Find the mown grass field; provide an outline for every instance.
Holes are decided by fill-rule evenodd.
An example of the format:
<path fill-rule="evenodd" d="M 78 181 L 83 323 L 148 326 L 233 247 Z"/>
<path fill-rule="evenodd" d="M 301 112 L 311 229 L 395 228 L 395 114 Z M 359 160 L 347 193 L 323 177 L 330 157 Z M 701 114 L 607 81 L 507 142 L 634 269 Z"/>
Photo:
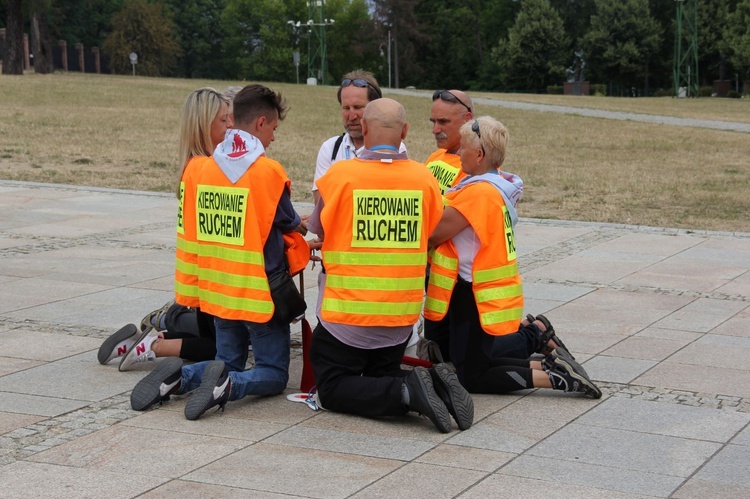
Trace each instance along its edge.
<path fill-rule="evenodd" d="M 505 169 L 519 174 L 527 185 L 518 209 L 523 217 L 609 222 L 685 228 L 750 232 L 750 134 L 506 109 L 479 105 L 476 114 L 494 116 L 511 129 L 511 143 Z M 66 74 L 38 75 L 32 73 L 21 76 L 0 76 L 0 178 L 8 179 L 172 192 L 176 181 L 176 152 L 179 111 L 186 95 L 195 88 L 211 85 L 219 90 L 238 82 L 166 79 L 121 76 Z M 267 154 L 284 164 L 293 180 L 294 200 L 311 201 L 310 189 L 318 147 L 325 139 L 343 131 L 334 88 L 286 84 L 267 84 L 285 95 L 291 108 Z M 472 96 L 714 120 L 750 122 L 750 100 L 729 99 L 613 98 L 472 93 Z M 423 97 L 393 96 L 405 106 L 410 127 L 406 142 L 412 158 L 422 161 L 436 148 L 429 121 L 430 91 Z"/>

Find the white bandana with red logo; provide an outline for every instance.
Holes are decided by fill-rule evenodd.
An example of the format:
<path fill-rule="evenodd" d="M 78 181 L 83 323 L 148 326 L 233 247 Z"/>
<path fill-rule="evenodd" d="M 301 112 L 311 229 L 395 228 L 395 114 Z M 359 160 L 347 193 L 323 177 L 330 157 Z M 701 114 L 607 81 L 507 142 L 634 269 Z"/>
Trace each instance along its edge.
<path fill-rule="evenodd" d="M 213 154 L 213 158 L 227 177 L 233 184 L 237 182 L 254 162 L 265 152 L 264 148 L 260 141 L 254 136 L 244 131 L 236 129 L 231 129 L 226 132 L 224 141 L 217 146 Z"/>

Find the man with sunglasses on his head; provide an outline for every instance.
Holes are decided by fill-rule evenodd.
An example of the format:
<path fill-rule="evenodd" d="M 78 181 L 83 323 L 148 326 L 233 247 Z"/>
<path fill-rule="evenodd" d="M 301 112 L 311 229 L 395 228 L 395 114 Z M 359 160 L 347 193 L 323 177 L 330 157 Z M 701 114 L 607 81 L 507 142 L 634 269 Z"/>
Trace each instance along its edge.
<path fill-rule="evenodd" d="M 312 190 L 315 202 L 319 198 L 317 182 L 336 161 L 356 158 L 364 148 L 364 138 L 362 133 L 361 120 L 366 106 L 369 102 L 382 97 L 382 92 L 373 74 L 360 68 L 344 75 L 337 96 L 340 106 L 345 130 L 344 134 L 332 137 L 323 143 L 318 154 Z M 400 153 L 407 153 L 406 148 L 402 141 L 400 145 Z"/>
<path fill-rule="evenodd" d="M 461 169 L 461 162 L 458 153 L 460 145 L 460 129 L 463 124 L 473 119 L 474 111 L 472 101 L 464 92 L 457 90 L 436 90 L 433 95 L 433 103 L 431 109 L 430 120 L 433 125 L 433 134 L 439 149 L 430 155 L 426 162 L 427 166 L 439 182 L 442 195 L 449 188 L 457 184 L 465 175 Z"/>

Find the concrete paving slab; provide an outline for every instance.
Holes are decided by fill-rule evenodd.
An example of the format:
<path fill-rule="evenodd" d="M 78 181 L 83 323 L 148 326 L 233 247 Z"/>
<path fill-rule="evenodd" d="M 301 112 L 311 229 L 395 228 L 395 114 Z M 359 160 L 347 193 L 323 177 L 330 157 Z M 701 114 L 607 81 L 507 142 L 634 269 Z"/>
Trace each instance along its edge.
<path fill-rule="evenodd" d="M 736 445 L 730 444 L 719 451 L 695 476 L 696 479 L 719 484 L 733 486 L 748 487 L 747 479 L 750 474 L 750 449 L 746 446 Z"/>
<path fill-rule="evenodd" d="M 401 461 L 283 446 L 278 446 L 258 443 L 194 471 L 182 478 L 191 481 L 255 490 L 259 493 L 272 492 L 314 498 L 342 498 L 347 497 L 404 465 Z"/>
<path fill-rule="evenodd" d="M 707 265 L 703 260 L 672 257 L 668 258 L 649 267 L 620 279 L 617 283 L 635 286 L 649 286 L 664 289 L 684 290 L 699 292 L 708 292 L 724 286 L 745 272 L 743 268 L 719 263 L 715 265 Z"/>
<path fill-rule="evenodd" d="M 604 356 L 613 357 L 648 360 L 657 362 L 665 359 L 687 345 L 684 342 L 665 339 L 642 337 L 639 332 L 638 335 L 624 339 L 611 347 L 601 352 Z"/>
<path fill-rule="evenodd" d="M 0 376 L 3 376 L 12 373 L 25 370 L 42 364 L 40 361 L 34 361 L 26 359 L 22 359 L 6 357 L 0 357 Z M 2 344 L 2 338 L 0 335 L 0 344 Z"/>
<path fill-rule="evenodd" d="M 744 370 L 728 368 L 690 365 L 673 362 L 667 360 L 656 366 L 643 375 L 633 380 L 633 384 L 696 392 L 713 393 L 743 397 L 750 397 L 750 373 Z"/>
<path fill-rule="evenodd" d="M 31 277 L 31 278 L 13 282 L 12 286 L 0 288 L 0 313 L 4 313 L 16 311 L 27 311 L 32 308 L 42 305 L 59 302 L 74 297 L 86 297 L 92 294 L 109 289 L 109 286 L 89 283 L 79 283 L 49 279 L 42 277 Z M 21 316 L 29 317 L 34 315 L 24 312 Z"/>
<path fill-rule="evenodd" d="M 536 499 L 549 495 L 552 489 L 556 496 L 580 499 L 600 499 L 604 497 L 615 499 L 632 499 L 645 496 L 641 496 L 630 493 L 621 493 L 610 490 L 604 488 L 604 483 L 599 482 L 600 487 L 592 487 L 565 483 L 556 477 L 552 478 L 546 470 L 540 470 L 534 478 L 526 478 L 502 474 L 502 472 L 493 475 L 480 482 L 471 489 L 458 497 L 465 499 L 485 499 L 489 497 L 523 499 Z M 550 476 L 549 482 L 543 478 Z"/>
<path fill-rule="evenodd" d="M 661 257 L 650 255 L 641 255 L 630 253 L 616 253 L 589 251 L 584 251 L 523 274 L 526 278 L 533 279 L 543 278 L 561 281 L 568 281 L 576 283 L 611 283 L 630 275 L 659 261 Z"/>
<path fill-rule="evenodd" d="M 416 462 L 419 462 L 441 466 L 454 468 L 469 469 L 487 472 L 493 472 L 509 461 L 517 456 L 517 454 L 493 451 L 457 445 L 441 444 L 417 458 Z"/>
<path fill-rule="evenodd" d="M 233 499 L 247 497 L 261 497 L 258 491 L 217 485 L 212 485 L 183 480 L 173 480 L 138 497 L 145 499 L 202 499 L 206 498 L 219 499 Z M 262 497 L 268 499 L 287 499 L 291 497 L 304 497 L 302 496 L 291 496 L 287 494 L 276 494 L 264 491 Z"/>
<path fill-rule="evenodd" d="M 101 340 L 94 338 L 79 337 L 63 334 L 36 332 L 24 327 L 0 334 L 0 347 L 5 355 L 21 359 L 44 361 L 52 361 L 100 348 Z"/>
<path fill-rule="evenodd" d="M 653 401 L 640 400 L 615 396 L 610 398 L 576 420 L 578 424 L 685 438 L 723 443 L 727 442 L 750 422 L 750 414 L 724 411 Z"/>
<path fill-rule="evenodd" d="M 613 357 L 600 355 L 586 361 L 583 366 L 593 380 L 621 383 L 629 383 L 634 379 L 658 364 L 656 361 L 629 358 Z"/>
<path fill-rule="evenodd" d="M 750 338 L 730 336 L 725 336 L 714 334 L 707 334 L 673 355 L 669 360 L 677 363 L 717 367 L 728 367 L 745 371 L 750 370 L 750 366 L 746 362 L 750 352 Z"/>
<path fill-rule="evenodd" d="M 388 497 L 410 499 L 415 497 L 448 498 L 454 497 L 485 477 L 487 473 L 470 470 L 462 470 L 420 463 L 409 463 L 352 496 L 358 499 Z"/>
<path fill-rule="evenodd" d="M 247 442 L 240 440 L 168 431 L 155 430 L 120 425 L 104 429 L 29 457 L 30 461 L 102 471 L 142 475 L 165 479 L 179 477 L 192 470 L 217 460 L 246 446 Z"/>
<path fill-rule="evenodd" d="M 735 485 L 718 483 L 707 480 L 703 480 L 695 478 L 691 478 L 679 489 L 671 496 L 675 499 L 703 499 L 716 497 L 729 498 L 750 497 L 750 487 L 745 485 Z"/>
<path fill-rule="evenodd" d="M 750 272 L 747 272 L 737 277 L 728 283 L 718 287 L 715 291 L 729 295 L 740 296 L 746 296 L 748 288 L 750 290 Z"/>
<path fill-rule="evenodd" d="M 11 413 L 5 412 L 0 412 L 0 435 L 4 434 L 25 426 L 33 424 L 45 418 L 43 416 Z"/>
<path fill-rule="evenodd" d="M 433 448 L 435 444 L 431 442 L 422 442 L 414 438 L 393 438 L 359 434 L 338 430 L 332 430 L 294 426 L 268 438 L 263 442 L 274 445 L 304 448 L 342 453 L 349 453 L 366 456 L 405 461 L 410 461 Z M 428 419 L 425 423 L 431 424 Z"/>
<path fill-rule="evenodd" d="M 741 445 L 750 446 L 750 426 L 748 426 L 743 430 L 730 442 L 737 445 Z"/>
<path fill-rule="evenodd" d="M 575 423 L 571 423 L 530 450 L 527 454 L 539 457 L 598 465 L 606 463 L 610 466 L 626 470 L 687 478 L 722 446 L 718 443 L 614 429 L 596 427 Z M 559 451 L 563 448 L 567 450 L 563 456 Z"/>
<path fill-rule="evenodd" d="M 4 392 L 35 395 L 43 397 L 57 397 L 74 400 L 98 401 L 130 390 L 151 369 L 119 372 L 115 366 L 103 366 L 98 363 L 95 350 L 22 371 L 0 377 L 0 391 Z"/>
<path fill-rule="evenodd" d="M 732 317 L 715 328 L 710 331 L 711 334 L 716 334 L 728 336 L 734 336 L 750 338 L 750 304 L 748 307 L 742 310 Z M 747 286 L 750 287 L 750 280 Z"/>
<path fill-rule="evenodd" d="M 165 482 L 163 478 L 152 476 L 138 476 L 136 480 L 130 473 L 86 469 L 48 464 L 19 461 L 0 467 L 0 481 L 3 485 L 2 497 L 25 499 L 32 497 L 56 499 L 63 497 L 98 497 L 105 495 L 110 498 L 131 498 L 149 490 Z"/>
<path fill-rule="evenodd" d="M 85 406 L 90 402 L 88 401 L 60 398 L 56 397 L 31 395 L 23 393 L 16 393 L 0 391 L 0 411 L 14 413 L 52 417 L 67 413 Z"/>
<path fill-rule="evenodd" d="M 542 458 L 525 455 L 517 458 L 499 471 L 499 475 L 512 475 L 527 478 L 539 478 L 550 480 L 547 487 L 554 487 L 559 483 L 575 486 L 585 486 L 593 488 L 601 488 L 601 496 L 609 496 L 609 492 L 616 492 L 649 496 L 666 497 L 683 482 L 683 478 L 642 471 L 633 471 L 586 463 L 560 459 Z M 555 489 L 555 496 L 560 493 Z"/>
<path fill-rule="evenodd" d="M 601 251 L 643 254 L 668 257 L 706 242 L 706 237 L 676 234 L 626 233 L 621 236 L 596 245 L 594 249 Z"/>
<path fill-rule="evenodd" d="M 519 454 L 525 451 L 534 445 L 540 440 L 550 434 L 553 430 L 549 429 L 538 434 L 529 434 L 529 425 L 519 431 L 518 427 L 507 429 L 501 426 L 485 420 L 475 424 L 469 429 L 453 435 L 445 443 L 500 452 Z"/>
<path fill-rule="evenodd" d="M 654 326 L 669 329 L 675 329 L 698 332 L 708 332 L 729 319 L 747 307 L 747 303 L 705 298 L 700 298 L 687 305 L 683 308 L 658 321 Z"/>

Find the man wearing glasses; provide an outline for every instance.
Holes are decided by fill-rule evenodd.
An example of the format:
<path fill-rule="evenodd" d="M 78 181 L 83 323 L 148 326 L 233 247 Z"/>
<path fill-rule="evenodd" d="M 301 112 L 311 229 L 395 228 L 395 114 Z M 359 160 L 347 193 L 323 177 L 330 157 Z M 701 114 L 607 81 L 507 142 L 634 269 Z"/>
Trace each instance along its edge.
<path fill-rule="evenodd" d="M 449 188 L 457 184 L 465 175 L 461 169 L 461 162 L 458 153 L 460 145 L 460 129 L 463 124 L 473 119 L 474 111 L 472 101 L 464 92 L 457 90 L 436 90 L 433 95 L 433 103 L 431 109 L 430 120 L 433 125 L 433 133 L 435 137 L 438 149 L 426 161 L 427 166 L 438 181 L 442 195 Z"/>
<path fill-rule="evenodd" d="M 362 132 L 361 121 L 366 105 L 370 102 L 382 97 L 382 92 L 373 74 L 360 68 L 344 75 L 337 93 L 345 130 L 344 134 L 332 137 L 323 143 L 318 154 L 312 190 L 315 203 L 319 198 L 317 182 L 336 161 L 356 158 L 364 148 L 364 140 Z M 402 141 L 400 145 L 400 153 L 407 153 L 406 148 Z"/>

